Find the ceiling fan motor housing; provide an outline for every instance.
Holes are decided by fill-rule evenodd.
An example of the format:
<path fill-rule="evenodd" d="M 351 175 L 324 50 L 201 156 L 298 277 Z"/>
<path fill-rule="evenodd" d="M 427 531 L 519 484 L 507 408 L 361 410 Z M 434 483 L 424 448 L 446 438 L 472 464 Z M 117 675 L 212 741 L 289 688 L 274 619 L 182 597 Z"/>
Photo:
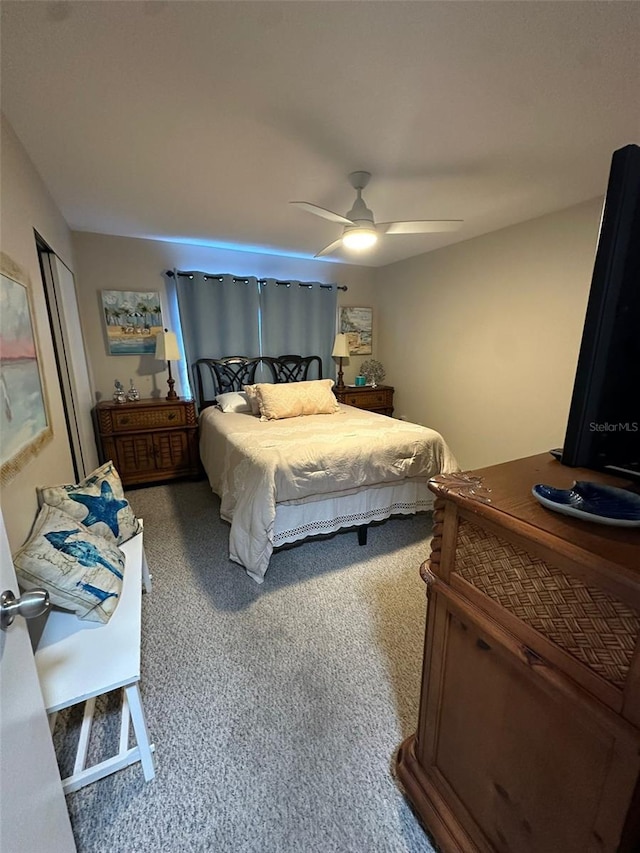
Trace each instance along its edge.
<path fill-rule="evenodd" d="M 357 171 L 350 173 L 349 178 L 352 185 L 357 192 L 357 197 L 352 207 L 346 214 L 346 218 L 350 220 L 358 227 L 362 227 L 371 228 L 374 224 L 374 219 L 372 211 L 367 207 L 362 197 L 361 193 L 368 183 L 371 177 L 371 173 L 364 171 Z M 345 233 L 349 230 L 350 226 L 345 226 Z"/>
<path fill-rule="evenodd" d="M 354 231 L 365 230 L 369 232 L 377 232 L 375 224 L 372 220 L 362 219 L 354 220 L 352 225 L 345 225 L 343 232 L 343 236 L 350 232 Z"/>
<path fill-rule="evenodd" d="M 373 213 L 366 205 L 360 194 L 361 190 L 358 190 L 358 197 L 351 208 L 346 215 L 346 217 L 356 224 L 361 224 L 370 226 L 374 224 Z"/>

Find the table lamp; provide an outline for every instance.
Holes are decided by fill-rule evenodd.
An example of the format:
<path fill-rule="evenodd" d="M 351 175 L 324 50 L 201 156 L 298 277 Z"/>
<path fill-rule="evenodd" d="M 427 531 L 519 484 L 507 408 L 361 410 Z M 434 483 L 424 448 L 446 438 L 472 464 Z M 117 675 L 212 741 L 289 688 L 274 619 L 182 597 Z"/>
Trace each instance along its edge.
<path fill-rule="evenodd" d="M 334 344 L 332 352 L 332 356 L 339 359 L 339 367 L 336 388 L 340 390 L 344 389 L 345 386 L 343 381 L 342 358 L 347 358 L 350 356 L 347 335 L 343 333 L 340 333 L 335 336 Z"/>
<path fill-rule="evenodd" d="M 174 389 L 175 380 L 173 379 L 171 371 L 171 360 L 180 360 L 180 354 L 176 334 L 165 329 L 156 335 L 156 340 L 155 359 L 167 361 L 168 373 L 168 380 L 169 392 L 165 400 L 175 400 L 179 398 Z"/>

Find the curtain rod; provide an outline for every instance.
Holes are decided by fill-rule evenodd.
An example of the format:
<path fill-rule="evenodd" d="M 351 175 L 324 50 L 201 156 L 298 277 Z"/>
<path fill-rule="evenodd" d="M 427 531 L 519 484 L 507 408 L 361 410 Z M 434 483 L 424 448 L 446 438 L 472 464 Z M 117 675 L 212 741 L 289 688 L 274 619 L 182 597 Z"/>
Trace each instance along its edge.
<path fill-rule="evenodd" d="M 183 271 L 166 270 L 166 275 L 170 277 L 186 277 L 193 278 L 193 276 L 201 273 L 194 271 L 189 272 Z M 336 284 L 324 284 L 318 283 L 319 289 L 330 289 L 335 286 L 337 290 L 347 291 L 349 287 Z M 214 274 L 202 273 L 204 280 L 214 280 L 222 281 L 223 276 L 219 274 Z M 276 286 L 285 286 L 289 287 L 294 282 L 275 280 Z M 238 277 L 232 276 L 233 282 L 241 282 L 248 283 L 248 278 L 244 277 Z M 299 287 L 313 288 L 313 283 L 308 283 L 298 282 Z M 268 279 L 260 278 L 256 281 L 261 284 L 266 284 Z"/>

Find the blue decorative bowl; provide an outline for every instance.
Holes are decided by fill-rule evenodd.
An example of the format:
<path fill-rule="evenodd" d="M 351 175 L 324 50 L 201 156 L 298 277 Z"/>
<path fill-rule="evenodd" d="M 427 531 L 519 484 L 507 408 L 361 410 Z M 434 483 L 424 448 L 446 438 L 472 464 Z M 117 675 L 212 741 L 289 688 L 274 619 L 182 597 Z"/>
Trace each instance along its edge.
<path fill-rule="evenodd" d="M 576 481 L 571 489 L 564 490 L 541 484 L 533 485 L 532 494 L 542 505 L 554 511 L 584 520 L 616 526 L 640 526 L 640 495 L 626 490 L 585 481 Z"/>

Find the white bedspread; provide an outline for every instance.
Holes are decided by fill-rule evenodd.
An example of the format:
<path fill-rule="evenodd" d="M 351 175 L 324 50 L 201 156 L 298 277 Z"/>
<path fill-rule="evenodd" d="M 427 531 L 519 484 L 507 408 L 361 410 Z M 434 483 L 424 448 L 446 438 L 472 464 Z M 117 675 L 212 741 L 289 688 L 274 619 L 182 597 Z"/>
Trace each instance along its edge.
<path fill-rule="evenodd" d="M 273 548 L 273 529 L 277 503 L 322 500 L 328 495 L 347 494 L 367 487 L 416 479 L 426 480 L 438 473 L 458 470 L 457 463 L 441 435 L 428 428 L 342 405 L 338 414 L 315 415 L 265 422 L 249 414 L 223 413 L 215 407 L 206 408 L 200 416 L 200 454 L 212 488 L 221 498 L 221 517 L 231 523 L 229 546 L 231 559 L 241 564 L 255 580 L 262 583 Z"/>

